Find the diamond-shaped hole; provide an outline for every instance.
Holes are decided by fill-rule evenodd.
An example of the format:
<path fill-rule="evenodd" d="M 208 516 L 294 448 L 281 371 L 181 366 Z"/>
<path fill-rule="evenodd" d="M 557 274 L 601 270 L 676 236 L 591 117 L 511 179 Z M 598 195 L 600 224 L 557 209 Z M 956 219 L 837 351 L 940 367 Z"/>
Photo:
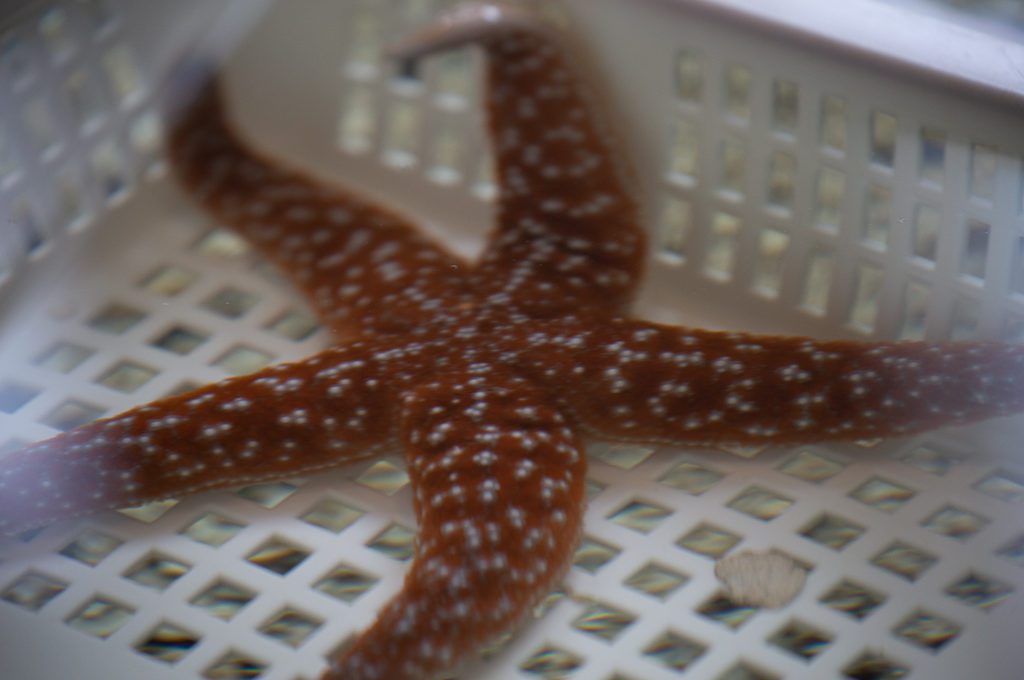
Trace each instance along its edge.
<path fill-rule="evenodd" d="M 852 498 L 884 512 L 892 513 L 899 509 L 916 494 L 912 489 L 879 477 L 875 477 L 865 482 L 849 494 Z"/>
<path fill-rule="evenodd" d="M 346 529 L 364 515 L 363 511 L 336 500 L 328 498 L 320 501 L 300 517 L 304 522 L 338 534 Z"/>
<path fill-rule="evenodd" d="M 1010 585 L 982 575 L 972 572 L 962 578 L 945 589 L 946 594 L 966 604 L 985 610 L 989 610 L 1005 600 L 1014 592 L 1014 588 Z"/>
<path fill-rule="evenodd" d="M 165 265 L 153 272 L 140 282 L 140 287 L 144 290 L 155 295 L 167 297 L 173 297 L 185 291 L 198 279 L 198 275 L 191 271 L 174 265 Z"/>
<path fill-rule="evenodd" d="M 246 558 L 248 562 L 280 575 L 285 575 L 291 571 L 309 556 L 310 551 L 283 540 L 275 538 L 264 543 L 261 547 L 249 554 Z"/>
<path fill-rule="evenodd" d="M 996 555 L 1012 562 L 1020 566 L 1024 567 L 1024 535 L 1021 535 L 1001 547 L 996 551 Z"/>
<path fill-rule="evenodd" d="M 258 504 L 267 509 L 272 509 L 281 503 L 295 492 L 299 487 L 286 482 L 272 482 L 274 483 L 261 484 L 244 487 L 235 492 L 238 496 Z"/>
<path fill-rule="evenodd" d="M 415 531 L 395 523 L 393 523 L 379 533 L 365 545 L 370 548 L 386 556 L 399 561 L 405 561 L 413 557 L 415 540 Z"/>
<path fill-rule="evenodd" d="M 273 361 L 274 355 L 261 350 L 243 345 L 239 345 L 232 348 L 213 361 L 212 365 L 220 368 L 228 374 L 237 376 L 251 373 L 263 369 Z"/>
<path fill-rule="evenodd" d="M 927 446 L 918 446 L 898 456 L 899 460 L 911 466 L 942 477 L 954 466 L 963 461 L 960 456 Z"/>
<path fill-rule="evenodd" d="M 97 330 L 116 335 L 123 334 L 135 326 L 145 318 L 145 313 L 134 308 L 119 304 L 112 304 L 105 308 L 88 320 L 88 325 Z"/>
<path fill-rule="evenodd" d="M 653 563 L 649 563 L 632 574 L 623 582 L 625 586 L 662 600 L 666 599 L 688 581 L 689 577 L 672 569 Z"/>
<path fill-rule="evenodd" d="M 572 653 L 558 647 L 547 645 L 533 654 L 518 667 L 528 675 L 544 678 L 546 680 L 553 680 L 567 677 L 578 669 L 582 664 L 582 658 Z"/>
<path fill-rule="evenodd" d="M 268 667 L 266 663 L 256 660 L 247 654 L 235 651 L 229 651 L 221 657 L 204 671 L 202 677 L 211 680 L 238 680 L 259 678 Z"/>
<path fill-rule="evenodd" d="M 87 530 L 78 536 L 75 540 L 68 544 L 60 551 L 61 555 L 78 561 L 90 566 L 96 566 L 121 545 L 123 541 L 113 536 L 94 530 Z"/>
<path fill-rule="evenodd" d="M 114 602 L 106 598 L 97 596 L 80 608 L 65 621 L 68 626 L 92 636 L 102 639 L 106 639 L 122 628 L 135 613 L 135 609 Z"/>
<path fill-rule="evenodd" d="M 811 483 L 821 483 L 835 476 L 845 469 L 846 465 L 832 458 L 811 450 L 799 450 L 778 467 L 784 473 Z"/>
<path fill-rule="evenodd" d="M 745 662 L 741 661 L 728 669 L 723 675 L 716 677 L 716 680 L 780 680 L 780 676 L 768 672 L 760 668 L 754 667 Z"/>
<path fill-rule="evenodd" d="M 40 423 L 61 431 L 68 431 L 75 428 L 93 421 L 105 414 L 105 409 L 91 404 L 75 400 L 66 400 L 41 419 Z"/>
<path fill-rule="evenodd" d="M 895 635 L 913 644 L 930 650 L 937 651 L 943 648 L 958 636 L 963 629 L 960 625 L 934 614 L 920 610 L 915 612 L 901 622 L 892 630 Z"/>
<path fill-rule="evenodd" d="M 219 316 L 229 319 L 239 319 L 250 311 L 259 301 L 258 295 L 232 287 L 226 287 L 206 299 L 201 303 L 201 307 Z"/>
<path fill-rule="evenodd" d="M 273 320 L 266 328 L 271 332 L 281 337 L 297 342 L 303 341 L 318 330 L 319 325 L 315 317 L 305 312 L 291 310 Z"/>
<path fill-rule="evenodd" d="M 675 671 L 683 672 L 701 657 L 708 650 L 705 645 L 671 631 L 667 631 L 660 636 L 642 650 L 642 654 L 657 663 Z"/>
<path fill-rule="evenodd" d="M 348 603 L 352 603 L 373 587 L 380 580 L 347 564 L 342 563 L 333 568 L 331 572 L 315 583 L 314 589 L 325 594 Z"/>
<path fill-rule="evenodd" d="M 571 624 L 575 629 L 608 642 L 614 641 L 622 632 L 636 621 L 635 616 L 604 603 L 596 602 L 589 605 Z"/>
<path fill-rule="evenodd" d="M 118 509 L 119 513 L 134 520 L 149 524 L 153 523 L 162 517 L 174 507 L 179 501 L 175 499 L 166 499 L 168 500 L 156 501 L 132 508 Z"/>
<path fill-rule="evenodd" d="M 190 602 L 194 606 L 205 611 L 215 617 L 227 621 L 233 618 L 237 612 L 256 597 L 256 593 L 252 591 L 224 580 L 219 580 L 195 596 Z"/>
<path fill-rule="evenodd" d="M 708 524 L 702 524 L 682 537 L 676 542 L 678 546 L 696 553 L 713 558 L 721 557 L 741 541 L 741 537 L 725 530 Z"/>
<path fill-rule="evenodd" d="M 70 373 L 95 353 L 92 349 L 69 342 L 60 342 L 48 349 L 33 361 L 35 365 L 63 374 Z"/>
<path fill-rule="evenodd" d="M 728 507 L 763 521 L 769 521 L 783 514 L 795 501 L 758 486 L 752 486 L 728 503 Z"/>
<path fill-rule="evenodd" d="M 696 463 L 688 462 L 682 462 L 672 468 L 657 480 L 663 484 L 678 489 L 693 495 L 698 495 L 702 494 L 717 484 L 725 475 Z"/>
<path fill-rule="evenodd" d="M 166 589 L 173 583 L 187 573 L 191 567 L 182 561 L 160 554 L 151 554 L 140 561 L 124 573 L 124 577 L 140 585 L 162 591 Z"/>
<path fill-rule="evenodd" d="M 738 444 L 720 443 L 715 446 L 716 449 L 743 459 L 753 459 L 768 449 L 767 445 L 744 445 Z"/>
<path fill-rule="evenodd" d="M 130 394 L 135 392 L 158 374 L 157 370 L 132 362 L 124 361 L 119 363 L 102 375 L 96 382 L 117 391 Z"/>
<path fill-rule="evenodd" d="M 911 667 L 869 651 L 862 654 L 842 669 L 844 677 L 854 680 L 896 680 L 906 677 L 911 671 Z"/>
<path fill-rule="evenodd" d="M 409 483 L 409 477 L 405 470 L 388 461 L 377 461 L 356 478 L 356 482 L 366 487 L 391 497 Z"/>
<path fill-rule="evenodd" d="M 287 607 L 279 611 L 259 628 L 260 632 L 269 637 L 297 649 L 318 629 L 322 626 L 323 621 L 292 607 Z"/>
<path fill-rule="evenodd" d="M 943 508 L 929 517 L 922 523 L 923 527 L 940 534 L 959 540 L 966 540 L 983 529 L 989 524 L 990 520 L 975 513 L 949 505 Z"/>
<path fill-rule="evenodd" d="M 877 566 L 913 582 L 925 571 L 937 562 L 936 557 L 922 550 L 903 542 L 897 541 L 872 558 L 871 562 Z"/>
<path fill-rule="evenodd" d="M 133 646 L 138 652 L 163 663 L 172 664 L 179 661 L 191 651 L 200 640 L 200 636 L 168 622 L 162 622 L 148 633 Z"/>
<path fill-rule="evenodd" d="M 1003 501 L 1014 503 L 1024 501 L 1024 478 L 1004 470 L 1000 470 L 992 473 L 977 482 L 974 486 L 978 491 Z"/>
<path fill-rule="evenodd" d="M 699 614 L 713 621 L 720 623 L 733 630 L 737 630 L 741 627 L 758 611 L 757 607 L 736 603 L 724 593 L 719 593 L 706 601 L 696 610 Z"/>
<path fill-rule="evenodd" d="M 38 611 L 61 593 L 68 587 L 68 583 L 35 571 L 30 571 L 21 575 L 0 592 L 0 599 L 14 604 L 30 611 Z"/>
<path fill-rule="evenodd" d="M 250 252 L 250 247 L 246 241 L 235 233 L 223 228 L 215 228 L 203 236 L 194 246 L 195 250 L 205 255 L 220 257 L 237 257 Z"/>
<path fill-rule="evenodd" d="M 573 556 L 573 565 L 589 573 L 593 574 L 597 572 L 621 553 L 621 549 L 609 544 L 585 535 Z"/>
<path fill-rule="evenodd" d="M 644 501 L 634 500 L 608 515 L 608 519 L 615 523 L 638 532 L 645 534 L 649 533 L 659 526 L 662 522 L 672 514 L 672 510 L 663 506 Z"/>
<path fill-rule="evenodd" d="M 885 596 L 858 583 L 844 579 L 821 597 L 820 602 L 825 605 L 835 610 L 851 616 L 858 620 L 863 619 L 869 615 L 885 602 Z"/>
<path fill-rule="evenodd" d="M 209 335 L 194 329 L 179 325 L 175 325 L 151 341 L 151 346 L 183 356 L 189 354 L 209 339 Z"/>
<path fill-rule="evenodd" d="M 207 512 L 181 531 L 181 533 L 195 541 L 214 547 L 219 547 L 239 533 L 247 525 L 234 521 L 216 512 Z"/>
<path fill-rule="evenodd" d="M 806 660 L 813 659 L 823 652 L 832 642 L 832 636 L 800 621 L 792 621 L 767 639 L 769 643 Z"/>
<path fill-rule="evenodd" d="M 0 383 L 0 412 L 11 414 L 17 411 L 41 393 L 40 390 L 20 382 L 4 381 Z"/>
<path fill-rule="evenodd" d="M 860 526 L 840 517 L 826 514 L 820 517 L 811 524 L 800 531 L 801 535 L 821 545 L 840 551 L 853 541 L 860 537 L 865 531 L 864 527 Z"/>
<path fill-rule="evenodd" d="M 631 470 L 647 460 L 654 452 L 653 448 L 638 445 L 598 442 L 588 446 L 588 451 L 592 458 L 596 458 L 614 467 L 625 470 Z"/>

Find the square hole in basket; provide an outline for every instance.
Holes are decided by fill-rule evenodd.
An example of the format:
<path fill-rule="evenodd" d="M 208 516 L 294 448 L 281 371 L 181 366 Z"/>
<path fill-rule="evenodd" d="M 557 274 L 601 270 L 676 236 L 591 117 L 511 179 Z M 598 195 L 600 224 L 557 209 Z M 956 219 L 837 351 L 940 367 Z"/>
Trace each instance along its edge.
<path fill-rule="evenodd" d="M 988 495 L 1003 501 L 1016 503 L 1024 500 L 1024 478 L 1008 471 L 1000 470 L 992 473 L 977 482 L 974 488 Z"/>
<path fill-rule="evenodd" d="M 253 591 L 223 580 L 219 580 L 201 592 L 190 600 L 190 604 L 219 619 L 229 621 L 244 607 L 258 595 Z"/>
<path fill-rule="evenodd" d="M 849 494 L 851 498 L 882 511 L 892 514 L 917 494 L 913 490 L 900 484 L 879 477 L 875 477 L 866 481 Z"/>
<path fill-rule="evenodd" d="M 540 677 L 545 679 L 564 678 L 575 672 L 583 663 L 582 658 L 564 649 L 551 645 L 546 645 L 534 653 L 527 659 L 519 665 L 519 669 L 528 675 Z"/>
<path fill-rule="evenodd" d="M 726 505 L 732 509 L 763 521 L 770 521 L 781 515 L 793 505 L 794 501 L 762 487 L 753 486 L 748 488 Z"/>
<path fill-rule="evenodd" d="M 810 660 L 821 654 L 827 647 L 831 645 L 833 640 L 832 636 L 801 621 L 792 621 L 768 638 L 767 642 L 805 660 Z"/>
<path fill-rule="evenodd" d="M 938 558 L 920 549 L 900 541 L 896 541 L 872 558 L 871 563 L 892 573 L 914 582 L 923 573 L 937 562 Z"/>
<path fill-rule="evenodd" d="M 337 534 L 345 530 L 366 513 L 347 504 L 327 497 L 317 503 L 300 517 L 304 522 L 319 527 Z"/>
<path fill-rule="evenodd" d="M 273 509 L 298 490 L 296 485 L 286 482 L 271 482 L 271 483 L 252 485 L 237 490 L 236 495 L 269 509 Z"/>
<path fill-rule="evenodd" d="M 801 535 L 823 546 L 837 550 L 842 550 L 850 543 L 858 538 L 865 532 L 865 528 L 841 517 L 827 514 L 820 517 L 811 524 L 800 531 Z"/>
<path fill-rule="evenodd" d="M 686 261 L 688 243 L 693 227 L 693 205 L 689 201 L 666 195 L 660 214 L 657 226 L 657 252 L 660 259 L 670 264 L 677 265 Z"/>
<path fill-rule="evenodd" d="M 61 555 L 78 561 L 89 566 L 95 566 L 105 559 L 121 545 L 123 541 L 111 535 L 90 529 L 82 533 L 73 541 L 60 550 Z"/>
<path fill-rule="evenodd" d="M 690 462 L 680 462 L 658 478 L 659 482 L 666 485 L 686 492 L 695 496 L 702 494 L 717 484 L 725 475 L 699 464 Z"/>
<path fill-rule="evenodd" d="M 656 504 L 638 500 L 633 500 L 607 516 L 610 521 L 640 533 L 647 534 L 654 530 L 667 518 L 672 515 L 672 510 Z"/>
<path fill-rule="evenodd" d="M 921 181 L 941 187 L 945 179 L 946 144 L 947 138 L 946 132 L 940 129 L 925 126 L 920 129 L 919 134 L 920 149 L 918 170 Z"/>
<path fill-rule="evenodd" d="M 250 311 L 259 301 L 260 297 L 252 293 L 228 286 L 222 289 L 206 299 L 200 304 L 203 308 L 219 316 L 229 319 L 239 319 Z"/>
<path fill-rule="evenodd" d="M 183 529 L 180 533 L 195 541 L 213 547 L 218 547 L 224 544 L 238 534 L 246 525 L 228 518 L 216 512 L 207 512 Z"/>
<path fill-rule="evenodd" d="M 365 544 L 370 548 L 386 556 L 399 561 L 407 561 L 413 556 L 415 543 L 415 531 L 399 524 L 393 523 Z"/>
<path fill-rule="evenodd" d="M 173 297 L 185 291 L 199 278 L 197 274 L 189 270 L 173 265 L 164 265 L 143 279 L 139 284 L 140 288 L 152 294 L 167 297 Z"/>
<path fill-rule="evenodd" d="M 622 585 L 664 601 L 686 583 L 689 577 L 675 570 L 652 562 L 642 567 L 624 580 Z"/>
<path fill-rule="evenodd" d="M 728 531 L 709 524 L 702 523 L 677 541 L 676 545 L 687 550 L 715 559 L 719 558 L 740 542 L 741 537 Z"/>
<path fill-rule="evenodd" d="M 654 454 L 654 449 L 646 446 L 630 444 L 620 444 L 605 442 L 597 442 L 588 446 L 588 452 L 592 458 L 596 458 L 614 467 L 625 470 L 632 470 L 650 458 Z"/>
<path fill-rule="evenodd" d="M 137 309 L 128 306 L 115 303 L 107 306 L 97 313 L 87 321 L 88 325 L 97 330 L 116 335 L 122 334 L 134 327 L 146 317 L 145 313 Z"/>
<path fill-rule="evenodd" d="M 354 480 L 361 485 L 388 496 L 394 495 L 409 483 L 409 477 L 404 469 L 388 461 L 378 461 L 372 465 Z"/>
<path fill-rule="evenodd" d="M 134 646 L 136 651 L 153 659 L 168 664 L 176 663 L 186 656 L 200 641 L 200 636 L 176 625 L 168 622 L 162 622 L 151 630 L 140 640 Z"/>
<path fill-rule="evenodd" d="M 8 381 L 4 381 L 0 383 L 0 412 L 11 414 L 17 411 L 41 393 L 41 390 L 35 388 L 20 382 Z"/>
<path fill-rule="evenodd" d="M 885 112 L 875 111 L 871 113 L 870 144 L 870 161 L 878 165 L 887 168 L 893 168 L 895 157 L 898 125 L 896 117 Z"/>
<path fill-rule="evenodd" d="M 209 339 L 210 335 L 181 325 L 176 325 L 151 341 L 151 346 L 183 356 L 192 352 Z"/>
<path fill-rule="evenodd" d="M 999 162 L 999 153 L 997 149 L 989 144 L 974 142 L 970 148 L 970 164 L 969 189 L 972 196 L 988 201 L 994 199 Z"/>
<path fill-rule="evenodd" d="M 191 566 L 184 562 L 161 554 L 150 554 L 124 573 L 124 577 L 140 585 L 161 591 L 166 589 L 190 570 Z"/>
<path fill-rule="evenodd" d="M 953 467 L 962 461 L 961 457 L 951 453 L 942 451 L 928 446 L 918 446 L 899 455 L 898 459 L 902 462 L 916 468 L 942 477 Z"/>
<path fill-rule="evenodd" d="M 379 579 L 345 563 L 341 563 L 334 567 L 329 573 L 314 584 L 313 589 L 332 597 L 351 604 L 377 584 Z"/>
<path fill-rule="evenodd" d="M 613 642 L 622 632 L 636 621 L 635 616 L 605 603 L 595 602 L 588 605 L 584 611 L 572 622 L 572 627 L 582 632 L 608 642 Z"/>
<path fill-rule="evenodd" d="M 319 325 L 315 317 L 303 311 L 291 310 L 274 319 L 266 328 L 271 332 L 277 335 L 296 342 L 305 340 L 318 330 Z"/>
<path fill-rule="evenodd" d="M 573 556 L 573 565 L 593 575 L 614 559 L 622 552 L 620 548 L 585 535 Z"/>
<path fill-rule="evenodd" d="M 960 625 L 934 614 L 920 610 L 915 612 L 898 624 L 892 631 L 895 635 L 917 646 L 934 651 L 940 650 L 961 634 L 962 629 Z"/>
<path fill-rule="evenodd" d="M 216 359 L 212 365 L 219 367 L 230 375 L 239 376 L 255 372 L 268 366 L 274 359 L 273 355 L 264 351 L 243 345 L 237 345 Z"/>
<path fill-rule="evenodd" d="M 696 611 L 701 615 L 713 621 L 720 623 L 733 630 L 738 630 L 758 611 L 757 607 L 739 604 L 735 602 L 723 593 L 719 593 L 700 605 Z"/>
<path fill-rule="evenodd" d="M 28 571 L 18 577 L 0 592 L 0 599 L 6 601 L 33 612 L 39 610 L 64 591 L 68 587 L 68 583 L 50 576 L 34 571 Z"/>
<path fill-rule="evenodd" d="M 822 596 L 819 601 L 823 604 L 835 610 L 851 616 L 856 619 L 864 619 L 885 602 L 886 596 L 858 583 L 848 580 L 843 580 Z"/>
<path fill-rule="evenodd" d="M 67 431 L 86 424 L 95 420 L 104 414 L 106 409 L 76 400 L 67 400 L 54 409 L 40 420 L 41 423 L 61 431 Z"/>
<path fill-rule="evenodd" d="M 984 610 L 988 610 L 1004 601 L 1015 591 L 1012 585 L 972 572 L 956 582 L 947 587 L 944 592 L 948 595 L 964 603 Z"/>
<path fill-rule="evenodd" d="M 941 509 L 923 521 L 922 526 L 937 533 L 960 540 L 966 540 L 983 529 L 989 524 L 990 520 L 978 514 L 950 505 Z"/>
<path fill-rule="evenodd" d="M 675 83 L 677 96 L 684 102 L 695 103 L 702 99 L 704 87 L 704 76 L 701 56 L 697 52 L 683 48 L 677 54 L 675 62 Z"/>
<path fill-rule="evenodd" d="M 260 626 L 259 631 L 264 635 L 294 648 L 299 648 L 317 630 L 322 626 L 323 621 L 290 606 L 282 609 Z"/>
<path fill-rule="evenodd" d="M 266 663 L 256 660 L 244 653 L 231 650 L 226 653 L 204 671 L 202 677 L 211 680 L 238 680 L 259 678 L 268 667 Z"/>
<path fill-rule="evenodd" d="M 233 232 L 223 228 L 215 228 L 204 235 L 197 241 L 194 247 L 196 251 L 205 255 L 219 257 L 238 257 L 244 255 L 250 251 L 250 247 L 244 239 Z"/>
<path fill-rule="evenodd" d="M 34 360 L 35 365 L 63 374 L 70 373 L 95 353 L 94 350 L 69 342 L 60 342 L 50 348 Z"/>
<path fill-rule="evenodd" d="M 796 452 L 782 463 L 778 469 L 786 474 L 811 483 L 821 483 L 835 476 L 845 469 L 848 465 L 833 458 L 814 451 L 805 449 Z"/>
<path fill-rule="evenodd" d="M 136 612 L 133 608 L 120 604 L 101 596 L 95 596 L 64 621 L 70 627 L 92 636 L 102 639 L 106 639 L 122 628 Z"/>
<path fill-rule="evenodd" d="M 153 502 L 132 508 L 120 509 L 117 512 L 134 520 L 149 524 L 153 523 L 162 517 L 174 507 L 179 501 L 175 499 L 168 499 L 166 500 Z"/>
<path fill-rule="evenodd" d="M 786 257 L 790 243 L 790 236 L 785 232 L 765 226 L 759 233 L 757 247 L 757 254 L 751 286 L 753 291 L 757 294 L 772 299 L 777 298 L 782 286 L 785 269 Z"/>
<path fill-rule="evenodd" d="M 741 222 L 739 218 L 728 213 L 719 211 L 714 214 L 706 243 L 704 265 L 703 269 L 706 276 L 717 281 L 724 282 L 728 281 L 732 278 L 737 261 L 738 249 L 738 239 L 741 232 Z"/>
<path fill-rule="evenodd" d="M 846 150 L 848 126 L 847 115 L 847 102 L 844 98 L 833 95 L 824 95 L 821 102 L 821 115 L 819 123 L 819 139 L 822 146 L 835 151 L 841 152 Z"/>
<path fill-rule="evenodd" d="M 878 184 L 871 184 L 866 190 L 863 208 L 863 241 L 877 249 L 888 249 L 893 222 L 892 191 L 889 187 Z"/>
<path fill-rule="evenodd" d="M 134 393 L 158 374 L 157 370 L 129 361 L 122 361 L 109 370 L 98 378 L 97 382 L 111 389 L 128 394 Z"/>
<path fill-rule="evenodd" d="M 911 667 L 871 652 L 865 652 L 842 669 L 844 677 L 854 680 L 897 680 L 910 674 Z"/>
<path fill-rule="evenodd" d="M 642 650 L 642 654 L 661 665 L 678 672 L 683 672 L 694 663 L 707 651 L 707 647 L 703 644 L 672 631 L 667 631 L 660 636 Z"/>
<path fill-rule="evenodd" d="M 250 553 L 245 559 L 250 563 L 282 576 L 287 574 L 305 560 L 309 555 L 311 551 L 279 538 L 273 538 L 263 543 L 257 550 Z"/>

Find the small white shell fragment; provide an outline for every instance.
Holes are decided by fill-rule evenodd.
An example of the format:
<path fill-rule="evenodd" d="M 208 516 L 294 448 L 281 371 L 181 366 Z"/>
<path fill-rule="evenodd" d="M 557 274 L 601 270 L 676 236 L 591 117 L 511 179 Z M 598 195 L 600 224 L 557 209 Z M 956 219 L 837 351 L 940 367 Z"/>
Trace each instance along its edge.
<path fill-rule="evenodd" d="M 724 586 L 730 598 L 738 604 L 768 608 L 780 608 L 791 602 L 802 591 L 806 578 L 806 570 L 789 557 L 778 552 L 761 552 L 745 551 L 716 561 L 715 575 Z"/>

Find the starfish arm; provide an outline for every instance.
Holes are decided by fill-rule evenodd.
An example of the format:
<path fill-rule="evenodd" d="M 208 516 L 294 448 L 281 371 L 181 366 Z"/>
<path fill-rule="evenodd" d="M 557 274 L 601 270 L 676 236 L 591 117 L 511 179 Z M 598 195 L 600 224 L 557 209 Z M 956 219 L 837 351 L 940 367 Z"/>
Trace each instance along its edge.
<path fill-rule="evenodd" d="M 565 408 L 582 426 L 598 435 L 615 439 L 676 442 L 790 443 L 903 436 L 947 425 L 963 424 L 1024 411 L 1024 347 L 991 343 L 859 342 L 818 340 L 689 330 L 636 321 L 619 320 L 601 325 L 569 321 L 552 324 L 532 333 L 523 356 L 531 371 L 564 401 Z"/>
<path fill-rule="evenodd" d="M 407 331 L 432 318 L 438 307 L 454 303 L 463 290 L 463 263 L 397 215 L 369 201 L 323 183 L 260 156 L 238 137 L 228 120 L 216 81 L 205 86 L 177 120 L 169 137 L 168 154 L 179 181 L 216 218 L 239 232 L 275 263 L 303 290 L 323 322 L 339 334 Z"/>
<path fill-rule="evenodd" d="M 580 441 L 541 391 L 520 379 L 472 370 L 444 375 L 403 395 L 402 436 L 406 444 L 420 529 L 416 556 L 399 595 L 385 607 L 377 620 L 333 665 L 323 680 L 415 680 L 432 677 L 471 657 L 482 645 L 517 624 L 550 589 L 568 567 L 579 536 L 583 513 L 585 461 Z"/>
<path fill-rule="evenodd" d="M 236 486 L 260 480 L 285 477 L 363 457 L 390 439 L 394 408 L 367 349 L 354 345 L 330 350 L 298 363 L 279 365 L 251 375 L 225 381 L 153 403 L 78 428 L 0 458 L 0 533 L 14 533 L 64 518 L 110 508 L 127 507 L 213 488 Z"/>
<path fill-rule="evenodd" d="M 630 299 L 641 274 L 644 256 L 643 235 L 635 202 L 611 135 L 598 117 L 592 94 L 578 79 L 566 38 L 527 9 L 502 3 L 482 3 L 459 8 L 396 46 L 393 53 L 410 63 L 427 54 L 471 43 L 480 45 L 486 53 L 486 105 L 499 185 L 497 228 L 478 265 L 473 282 L 483 297 L 537 317 L 548 317 L 585 308 L 614 312 Z"/>

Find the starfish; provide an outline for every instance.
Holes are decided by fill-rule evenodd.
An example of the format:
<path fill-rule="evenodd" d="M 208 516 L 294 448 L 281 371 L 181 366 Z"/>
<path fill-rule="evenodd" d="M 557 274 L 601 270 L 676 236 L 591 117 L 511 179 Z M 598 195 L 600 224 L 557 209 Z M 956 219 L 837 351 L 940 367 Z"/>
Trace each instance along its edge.
<path fill-rule="evenodd" d="M 500 188 L 494 232 L 476 263 L 460 260 L 394 212 L 262 156 L 234 132 L 215 82 L 205 85 L 174 122 L 167 149 L 179 181 L 213 216 L 250 240 L 296 282 L 337 341 L 318 355 L 145 405 L 29 446 L 0 460 L 0 531 L 12 533 L 84 513 L 300 474 L 373 456 L 395 443 L 404 447 L 418 525 L 415 555 L 401 590 L 354 643 L 331 660 L 324 680 L 431 678 L 460 664 L 491 639 L 515 626 L 566 571 L 581 532 L 584 504 L 585 436 L 634 442 L 784 444 L 897 436 L 1024 411 L 1024 348 L 992 343 L 863 343 L 729 333 L 667 326 L 627 317 L 626 310 L 643 272 L 644 240 L 633 191 L 609 134 L 560 34 L 527 9 L 493 1 L 457 9 L 395 47 L 395 55 L 409 64 L 442 50 L 474 43 L 486 54 L 486 105 Z"/>

